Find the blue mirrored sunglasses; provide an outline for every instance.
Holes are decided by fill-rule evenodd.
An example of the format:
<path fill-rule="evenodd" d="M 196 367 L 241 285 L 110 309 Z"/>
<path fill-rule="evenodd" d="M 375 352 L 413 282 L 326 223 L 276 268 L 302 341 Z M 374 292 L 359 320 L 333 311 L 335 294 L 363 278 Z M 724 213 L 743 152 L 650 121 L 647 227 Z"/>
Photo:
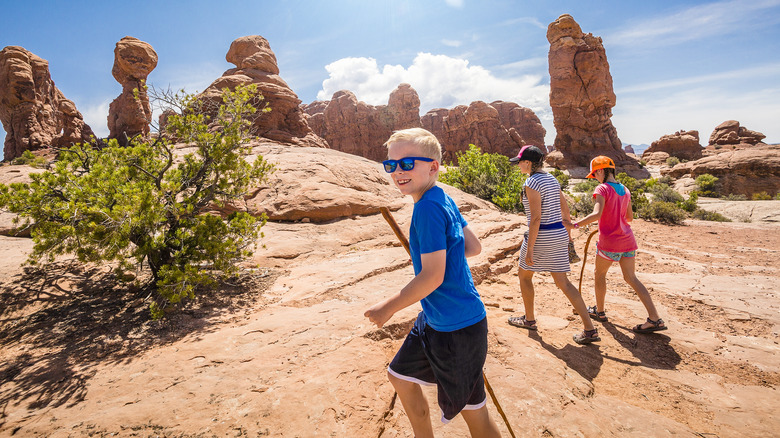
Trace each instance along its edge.
<path fill-rule="evenodd" d="M 396 169 L 399 163 L 402 170 L 407 171 L 411 171 L 414 167 L 416 160 L 428 162 L 434 161 L 434 159 L 425 157 L 405 157 L 398 160 L 387 160 L 383 161 L 384 168 L 387 173 L 393 173 Z"/>

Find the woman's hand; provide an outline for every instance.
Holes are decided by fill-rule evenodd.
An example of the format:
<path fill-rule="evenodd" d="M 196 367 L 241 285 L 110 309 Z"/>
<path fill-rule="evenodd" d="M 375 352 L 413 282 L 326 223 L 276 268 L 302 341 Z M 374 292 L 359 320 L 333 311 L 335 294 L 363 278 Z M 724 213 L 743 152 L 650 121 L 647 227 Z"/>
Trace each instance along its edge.
<path fill-rule="evenodd" d="M 529 247 L 526 252 L 525 261 L 526 265 L 529 266 L 533 266 L 534 262 L 533 261 L 533 248 Z"/>

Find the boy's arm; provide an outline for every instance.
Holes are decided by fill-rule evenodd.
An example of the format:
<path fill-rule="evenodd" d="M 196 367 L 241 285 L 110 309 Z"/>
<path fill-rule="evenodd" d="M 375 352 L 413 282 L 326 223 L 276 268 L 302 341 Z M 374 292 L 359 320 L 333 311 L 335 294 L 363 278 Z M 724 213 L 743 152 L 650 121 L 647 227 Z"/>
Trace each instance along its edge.
<path fill-rule="evenodd" d="M 440 250 L 431 253 L 421 254 L 421 261 L 422 269 L 401 291 L 368 309 L 364 314 L 369 320 L 380 328 L 397 312 L 423 299 L 443 283 L 446 264 L 446 250 Z"/>
<path fill-rule="evenodd" d="M 481 254 L 481 244 L 478 238 L 475 233 L 467 226 L 463 228 L 464 239 L 465 241 L 465 257 L 469 258 Z"/>

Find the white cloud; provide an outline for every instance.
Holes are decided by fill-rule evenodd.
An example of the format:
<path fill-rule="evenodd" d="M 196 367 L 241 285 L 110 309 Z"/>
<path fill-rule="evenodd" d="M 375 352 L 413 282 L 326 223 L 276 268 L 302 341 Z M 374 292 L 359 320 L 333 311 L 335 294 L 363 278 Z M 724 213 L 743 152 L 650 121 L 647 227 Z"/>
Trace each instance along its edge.
<path fill-rule="evenodd" d="M 463 9 L 465 1 L 463 0 L 445 0 L 445 2 L 448 6 L 459 9 Z"/>
<path fill-rule="evenodd" d="M 107 99 L 101 102 L 89 104 L 78 108 L 82 114 L 86 123 L 90 126 L 97 137 L 107 137 L 109 133 L 107 121 L 110 102 L 114 99 Z"/>
<path fill-rule="evenodd" d="M 461 46 L 462 42 L 458 40 L 456 40 L 442 39 L 441 42 L 442 44 L 450 47 L 454 47 L 456 48 Z"/>
<path fill-rule="evenodd" d="M 623 88 L 616 90 L 617 94 L 640 92 L 644 92 L 661 89 L 693 85 L 700 85 L 705 82 L 730 81 L 736 81 L 744 83 L 747 79 L 757 79 L 764 77 L 770 79 L 780 77 L 780 63 L 773 63 L 735 70 L 690 77 L 645 83 Z"/>
<path fill-rule="evenodd" d="M 714 36 L 725 35 L 746 28 L 757 29 L 762 26 L 771 26 L 778 23 L 778 14 L 768 14 L 767 9 L 780 7 L 780 0 L 734 0 L 699 5 L 665 16 L 661 16 L 630 23 L 626 28 L 603 38 L 613 46 L 641 47 L 649 44 L 656 47 L 681 43 Z"/>
<path fill-rule="evenodd" d="M 373 105 L 386 104 L 390 93 L 401 83 L 410 83 L 421 98 L 421 114 L 438 107 L 450 108 L 460 104 L 468 104 L 477 100 L 488 102 L 496 100 L 511 101 L 530 108 L 536 111 L 549 110 L 548 104 L 549 86 L 541 83 L 542 75 L 520 75 L 508 78 L 499 78 L 483 67 L 470 65 L 467 60 L 427 53 L 418 53 L 411 65 L 407 68 L 400 65 L 386 65 L 380 68 L 375 58 L 344 58 L 330 64 L 325 67 L 329 74 L 317 96 L 321 100 L 329 100 L 334 92 L 341 90 L 351 90 L 360 100 Z"/>
<path fill-rule="evenodd" d="M 533 110 L 541 120 L 547 132 L 546 143 L 552 143 L 555 133 L 552 123 L 552 113 L 548 103 L 549 85 L 542 84 L 542 75 L 517 75 L 507 78 L 498 78 L 482 66 L 469 65 L 467 60 L 427 53 L 418 53 L 409 68 L 399 65 L 386 65 L 380 68 L 375 58 L 343 58 L 325 66 L 329 74 L 317 96 L 317 100 L 330 100 L 335 91 L 348 90 L 354 93 L 358 99 L 372 105 L 387 104 L 390 93 L 401 83 L 409 83 L 417 92 L 421 101 L 421 115 L 434 108 L 449 108 L 479 100 L 489 103 L 496 100 L 513 102 Z"/>

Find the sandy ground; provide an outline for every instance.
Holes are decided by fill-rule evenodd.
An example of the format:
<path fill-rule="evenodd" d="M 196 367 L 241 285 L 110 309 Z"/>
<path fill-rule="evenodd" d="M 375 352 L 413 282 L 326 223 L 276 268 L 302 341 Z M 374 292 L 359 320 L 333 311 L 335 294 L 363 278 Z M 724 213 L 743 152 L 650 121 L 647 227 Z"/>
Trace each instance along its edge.
<path fill-rule="evenodd" d="M 185 437 L 244 436 L 411 437 L 411 431 L 400 403 L 390 404 L 394 394 L 384 370 L 420 307 L 400 311 L 383 330 L 374 328 L 361 316 L 365 309 L 402 285 L 413 275 L 407 257 L 379 215 L 321 225 L 268 223 L 265 246 L 254 258 L 262 267 L 217 293 L 203 294 L 197 302 L 162 322 L 149 322 L 142 291 L 114 286 L 108 267 L 84 269 L 60 263 L 43 272 L 23 271 L 18 265 L 32 248 L 29 239 L 0 238 L 0 436 L 102 436 Z M 490 347 L 485 373 L 517 437 L 572 437 L 611 436 L 756 437 L 779 436 L 780 340 L 780 225 L 764 222 L 719 223 L 688 221 L 685 226 L 668 226 L 635 220 L 634 228 L 641 246 L 636 269 L 671 329 L 654 335 L 635 335 L 629 329 L 647 316 L 616 267 L 608 274 L 607 323 L 596 323 L 603 341 L 589 346 L 577 346 L 570 338 L 582 325 L 548 275 L 538 275 L 536 303 L 539 332 L 529 332 L 509 326 L 505 319 L 523 309 L 514 268 L 525 219 L 520 216 L 473 212 L 466 214 L 486 250 L 470 262 L 489 313 Z M 447 426 L 439 423 L 434 390 L 425 388 L 437 437 L 465 437 L 469 433 L 460 416 Z M 592 244 L 581 285 L 588 304 L 593 304 Z M 510 435 L 492 400 L 487 403 L 504 436 Z M 583 256 L 587 232 L 575 236 L 579 253 Z M 582 263 L 574 265 L 569 279 L 577 286 Z M 409 208 L 395 213 L 404 227 Z"/>

